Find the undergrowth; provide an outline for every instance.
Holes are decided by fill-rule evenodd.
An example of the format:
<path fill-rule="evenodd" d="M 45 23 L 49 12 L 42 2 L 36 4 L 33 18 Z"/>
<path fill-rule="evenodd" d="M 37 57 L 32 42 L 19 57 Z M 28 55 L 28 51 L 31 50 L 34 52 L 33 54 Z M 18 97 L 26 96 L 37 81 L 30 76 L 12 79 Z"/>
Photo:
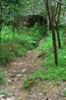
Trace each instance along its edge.
<path fill-rule="evenodd" d="M 17 57 L 21 57 L 26 55 L 24 54 L 26 54 L 28 50 L 31 50 L 37 47 L 39 43 L 40 38 L 44 35 L 44 31 L 45 31 L 43 26 L 39 26 L 35 25 L 34 27 L 30 28 L 23 27 L 23 29 L 21 31 L 17 32 L 18 31 L 13 32 L 11 28 L 11 27 L 4 26 L 1 32 L 0 48 L 0 66 L 4 66 L 5 66 L 5 64 L 14 59 Z M 5 75 L 3 74 L 5 74 L 4 70 L 1 69 L 1 67 L 0 68 L 0 84 L 5 83 Z"/>
<path fill-rule="evenodd" d="M 40 51 L 41 51 L 46 55 L 42 56 L 41 61 L 42 59 L 43 63 L 40 69 L 39 69 L 31 74 L 24 82 L 24 86 L 25 88 L 33 86 L 30 84 L 30 80 L 32 80 L 34 84 L 38 79 L 41 81 L 45 80 L 54 81 L 66 81 L 66 45 L 65 47 L 66 41 L 66 37 L 65 32 L 61 30 L 60 33 L 61 37 L 61 41 L 62 47 L 61 49 L 58 49 L 58 58 L 59 62 L 58 66 L 55 65 L 54 60 L 53 48 L 52 43 L 52 39 L 51 32 L 49 36 L 42 41 L 41 46 L 40 44 L 38 48 L 36 49 Z"/>
<path fill-rule="evenodd" d="M 25 55 L 28 50 L 31 50 L 37 47 L 39 43 L 40 38 L 44 35 L 44 31 L 45 31 L 43 26 L 34 25 L 36 26 L 29 28 L 23 27 L 23 29 L 21 31 L 17 32 L 13 32 L 11 28 L 6 26 L 4 27 L 3 28 L 1 33 L 1 37 L 0 50 L 1 50 L 0 53 L 0 64 L 4 64 L 9 61 L 17 57 L 21 57 Z"/>
<path fill-rule="evenodd" d="M 0 85 L 5 83 L 5 73 L 3 69 L 1 67 L 0 69 Z"/>

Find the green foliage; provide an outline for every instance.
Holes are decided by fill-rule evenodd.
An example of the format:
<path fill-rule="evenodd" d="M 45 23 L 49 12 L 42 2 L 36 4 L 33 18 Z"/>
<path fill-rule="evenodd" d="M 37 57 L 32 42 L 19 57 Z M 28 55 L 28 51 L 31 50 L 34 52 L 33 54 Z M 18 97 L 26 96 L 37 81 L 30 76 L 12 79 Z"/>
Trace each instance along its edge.
<path fill-rule="evenodd" d="M 37 47 L 37 50 L 44 52 L 46 51 L 48 53 L 52 52 L 52 47 L 53 49 L 52 42 L 52 34 L 50 32 L 50 35 L 44 38 L 43 37 L 43 41 L 40 46 L 39 44 L 39 47 Z"/>
<path fill-rule="evenodd" d="M 64 90 L 63 93 L 63 97 L 66 97 L 66 90 Z"/>
<path fill-rule="evenodd" d="M 44 14 L 45 12 L 44 1 L 42 0 L 26 0 L 28 1 L 24 0 L 21 0 L 21 5 L 22 3 L 21 10 L 21 14 L 26 15 L 30 15 L 33 14 L 31 15 L 36 14 Z"/>
<path fill-rule="evenodd" d="M 5 44 L 1 44 L 0 47 L 0 64 L 4 64 L 10 60 L 13 58 L 11 57 L 14 57 L 13 51 L 11 51 L 11 47 L 9 43 L 3 43 Z"/>
<path fill-rule="evenodd" d="M 3 93 L 0 93 L 0 95 L 3 95 L 5 97 L 9 96 L 9 93 L 5 92 L 1 92 Z"/>
<path fill-rule="evenodd" d="M 25 89 L 29 89 L 36 83 L 35 79 L 34 79 L 30 77 L 28 78 L 25 80 L 24 79 L 23 85 L 24 90 Z"/>
<path fill-rule="evenodd" d="M 25 80 L 23 83 L 23 87 L 26 89 L 30 88 L 30 84 L 28 80 Z"/>
<path fill-rule="evenodd" d="M 5 83 L 5 74 L 4 70 L 0 68 L 0 85 Z"/>
<path fill-rule="evenodd" d="M 51 80 L 58 81 L 62 81 L 60 80 L 65 81 L 66 81 L 66 47 L 65 46 L 66 42 L 66 38 L 65 40 L 66 36 L 64 33 L 63 35 L 63 31 L 60 32 L 61 34 L 62 39 L 61 37 L 62 45 L 62 49 L 58 50 L 58 52 L 59 56 L 58 54 L 59 60 L 59 64 L 57 67 L 54 63 L 54 57 L 53 53 L 52 46 L 51 36 L 47 37 L 37 49 L 38 50 L 42 51 L 42 52 L 46 53 L 46 57 L 45 54 L 43 58 L 42 57 L 43 62 L 42 67 L 36 71 L 32 73 L 33 74 L 29 76 L 30 78 L 31 79 L 35 81 L 35 80 L 39 79 L 40 81 L 43 80 L 41 81 L 46 80 L 47 80 L 51 81 L 49 80 L 53 81 Z"/>
<path fill-rule="evenodd" d="M 20 57 L 21 55 L 21 57 L 25 55 L 28 50 L 31 50 L 37 47 L 39 43 L 40 38 L 42 37 L 44 32 L 42 31 L 44 30 L 42 25 L 42 27 L 35 25 L 35 26 L 31 28 L 27 28 L 25 27 L 19 32 L 12 32 L 11 28 L 4 26 L 6 27 L 3 27 L 2 31 L 1 35 L 2 33 L 1 37 L 2 41 L 1 39 L 0 50 L 0 64 L 3 64 L 11 60 L 16 57 Z"/>

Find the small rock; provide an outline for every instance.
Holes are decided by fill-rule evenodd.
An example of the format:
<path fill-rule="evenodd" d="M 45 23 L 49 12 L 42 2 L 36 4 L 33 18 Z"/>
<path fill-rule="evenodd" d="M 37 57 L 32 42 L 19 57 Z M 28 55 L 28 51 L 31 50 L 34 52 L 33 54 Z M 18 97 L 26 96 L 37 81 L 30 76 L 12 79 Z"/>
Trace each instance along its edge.
<path fill-rule="evenodd" d="M 22 74 L 18 74 L 15 76 L 20 77 L 22 76 Z"/>
<path fill-rule="evenodd" d="M 22 73 L 24 73 L 28 70 L 26 68 L 22 70 Z"/>
<path fill-rule="evenodd" d="M 28 51 L 29 55 L 32 51 L 30 50 Z"/>
<path fill-rule="evenodd" d="M 44 94 L 40 93 L 38 94 L 41 96 Z"/>
<path fill-rule="evenodd" d="M 8 79 L 8 83 L 12 83 L 12 80 L 10 79 Z"/>
<path fill-rule="evenodd" d="M 17 62 L 12 63 L 16 66 L 17 64 Z"/>

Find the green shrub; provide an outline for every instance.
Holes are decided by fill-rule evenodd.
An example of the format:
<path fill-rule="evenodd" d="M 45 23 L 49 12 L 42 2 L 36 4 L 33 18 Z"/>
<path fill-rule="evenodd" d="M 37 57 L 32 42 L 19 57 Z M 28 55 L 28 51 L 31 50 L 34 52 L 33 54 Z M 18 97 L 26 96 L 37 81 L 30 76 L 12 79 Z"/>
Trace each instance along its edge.
<path fill-rule="evenodd" d="M 62 39 L 61 37 L 61 39 L 62 49 L 58 49 L 58 57 L 59 65 L 57 66 L 55 65 L 54 60 L 54 56 L 52 44 L 51 33 L 49 37 L 45 38 L 45 40 L 43 40 L 43 41 L 36 50 L 43 51 L 41 52 L 46 53 L 46 57 L 44 54 L 44 58 L 42 55 L 42 64 L 41 68 L 32 73 L 28 78 L 31 77 L 32 80 L 37 80 L 38 79 L 42 81 L 44 80 L 55 81 L 66 81 L 66 46 L 65 48 L 66 40 L 66 36 L 65 38 L 66 35 L 62 33 L 64 32 L 62 31 L 60 31 Z M 27 86 L 28 88 L 28 84 L 29 84 L 28 82 Z M 28 79 L 27 81 L 29 82 Z"/>
<path fill-rule="evenodd" d="M 37 47 L 39 43 L 39 41 L 43 34 L 43 29 L 44 31 L 43 27 L 35 25 L 34 27 L 30 28 L 28 28 L 24 27 L 21 32 L 14 32 L 11 30 L 12 29 L 6 26 L 4 27 L 3 28 L 1 35 L 1 37 L 2 41 L 1 39 L 0 50 L 1 50 L 0 53 L 0 64 L 3 64 L 11 60 L 16 57 L 20 57 L 21 55 L 21 57 L 26 54 L 27 51 L 30 50 L 31 50 Z"/>
<path fill-rule="evenodd" d="M 0 70 L 0 84 L 4 84 L 5 82 L 5 73 L 3 69 L 1 67 Z"/>

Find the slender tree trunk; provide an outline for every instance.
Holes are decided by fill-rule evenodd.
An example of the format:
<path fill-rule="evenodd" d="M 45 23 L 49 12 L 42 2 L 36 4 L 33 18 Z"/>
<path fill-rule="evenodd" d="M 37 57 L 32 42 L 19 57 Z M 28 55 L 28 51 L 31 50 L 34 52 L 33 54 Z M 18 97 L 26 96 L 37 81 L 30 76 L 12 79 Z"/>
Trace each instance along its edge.
<path fill-rule="evenodd" d="M 49 24 L 49 19 L 47 15 L 47 35 L 49 35 L 49 29 L 50 25 Z"/>
<path fill-rule="evenodd" d="M 53 44 L 54 52 L 55 64 L 58 65 L 58 59 L 57 50 L 56 39 L 56 35 L 54 27 L 52 26 L 51 28 L 52 32 L 52 36 Z"/>
<path fill-rule="evenodd" d="M 1 42 L 1 37 L 2 25 L 2 21 L 0 24 L 0 40 Z"/>
<path fill-rule="evenodd" d="M 58 42 L 58 47 L 61 48 L 61 43 L 59 30 L 58 26 L 57 25 L 56 29 Z"/>
<path fill-rule="evenodd" d="M 15 30 L 15 3 L 14 5 L 14 15 L 13 26 L 13 33 Z"/>
<path fill-rule="evenodd" d="M 59 30 L 59 23 L 61 11 L 61 4 L 59 3 L 57 3 L 57 7 L 55 13 L 54 17 L 55 16 L 54 18 L 56 27 L 57 37 L 58 43 L 58 47 L 61 48 L 61 43 Z M 58 0 L 61 1 L 63 0 Z"/>
<path fill-rule="evenodd" d="M 47 13 L 49 20 L 51 28 L 52 34 L 53 46 L 54 52 L 55 64 L 58 65 L 58 56 L 57 51 L 56 38 L 55 29 L 54 24 L 54 20 L 52 16 L 52 12 L 50 4 L 48 0 L 44 0 L 46 7 Z"/>

